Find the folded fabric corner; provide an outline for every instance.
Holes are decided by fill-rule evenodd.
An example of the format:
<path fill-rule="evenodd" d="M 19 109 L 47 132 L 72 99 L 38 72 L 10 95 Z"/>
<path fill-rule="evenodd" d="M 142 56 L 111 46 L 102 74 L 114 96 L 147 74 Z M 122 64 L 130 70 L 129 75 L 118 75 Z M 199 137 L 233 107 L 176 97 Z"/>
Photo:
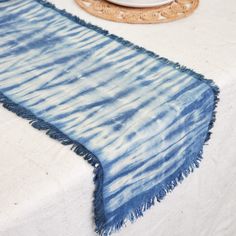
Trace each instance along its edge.
<path fill-rule="evenodd" d="M 28 120 L 34 128 L 45 131 L 47 135 L 65 145 L 71 145 L 73 151 L 86 160 L 94 167 L 96 189 L 94 195 L 94 206 L 96 230 L 100 235 L 108 235 L 122 227 L 128 219 L 132 222 L 139 217 L 157 201 L 159 201 L 199 165 L 202 155 L 203 145 L 210 137 L 210 131 L 215 120 L 215 110 L 218 100 L 219 89 L 213 82 L 190 70 L 107 32 L 61 10 L 57 9 L 51 4 L 42 0 L 0 0 L 0 38 L 0 102 L 7 109 Z"/>

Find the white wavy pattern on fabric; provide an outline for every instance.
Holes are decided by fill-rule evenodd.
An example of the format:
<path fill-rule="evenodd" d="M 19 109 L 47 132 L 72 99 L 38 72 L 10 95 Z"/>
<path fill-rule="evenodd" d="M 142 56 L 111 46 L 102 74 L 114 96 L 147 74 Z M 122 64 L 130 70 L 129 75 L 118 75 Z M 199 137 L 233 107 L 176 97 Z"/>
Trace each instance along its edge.
<path fill-rule="evenodd" d="M 77 141 L 83 145 L 97 157 L 101 163 L 104 175 L 102 192 L 105 222 L 104 227 L 112 227 L 129 215 L 154 196 L 161 194 L 159 189 L 173 178 L 184 165 L 189 165 L 199 154 L 206 138 L 214 107 L 214 97 L 211 87 L 191 74 L 178 70 L 172 65 L 152 57 L 134 48 L 128 47 L 117 41 L 85 26 L 72 21 L 53 10 L 33 0 L 11 0 L 0 2 L 0 91 L 13 101 L 30 111 L 38 117 L 54 126 L 73 140 Z"/>

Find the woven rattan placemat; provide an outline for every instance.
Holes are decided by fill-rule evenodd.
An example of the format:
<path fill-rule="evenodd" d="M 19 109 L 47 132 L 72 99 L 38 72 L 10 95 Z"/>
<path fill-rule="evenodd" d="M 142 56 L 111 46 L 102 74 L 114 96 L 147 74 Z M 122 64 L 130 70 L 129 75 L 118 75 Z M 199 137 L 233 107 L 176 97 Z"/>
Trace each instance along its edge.
<path fill-rule="evenodd" d="M 80 7 L 89 13 L 95 16 L 108 20 L 118 22 L 137 24 L 143 24 L 160 23 L 172 21 L 185 17 L 191 14 L 197 7 L 199 3 L 199 0 L 176 0 L 169 4 L 157 7 L 147 8 L 133 8 L 121 6 L 111 3 L 105 0 L 75 0 Z"/>

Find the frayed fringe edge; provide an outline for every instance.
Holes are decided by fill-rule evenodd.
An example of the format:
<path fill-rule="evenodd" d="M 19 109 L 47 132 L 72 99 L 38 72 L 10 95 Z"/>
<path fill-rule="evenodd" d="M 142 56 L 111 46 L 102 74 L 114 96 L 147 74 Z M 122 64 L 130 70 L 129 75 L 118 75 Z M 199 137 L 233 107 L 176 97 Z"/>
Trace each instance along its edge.
<path fill-rule="evenodd" d="M 195 160 L 191 161 L 182 166 L 182 168 L 178 170 L 178 173 L 175 173 L 172 180 L 162 185 L 157 189 L 159 189 L 154 196 L 148 196 L 144 202 L 139 207 L 134 210 L 130 212 L 119 221 L 117 223 L 108 226 L 104 225 L 104 227 L 100 229 L 99 234 L 103 236 L 108 236 L 115 232 L 119 230 L 123 227 L 126 226 L 128 221 L 132 222 L 131 223 L 135 222 L 138 218 L 143 216 L 145 211 L 155 205 L 155 202 L 159 202 L 164 199 L 164 197 L 168 194 L 166 193 L 172 192 L 174 188 L 184 180 L 189 174 L 193 172 L 195 168 L 199 168 L 199 165 L 202 159 L 202 150 L 200 154 Z"/>
<path fill-rule="evenodd" d="M 71 139 L 54 126 L 37 117 L 31 112 L 22 106 L 17 104 L 12 101 L 0 91 L 0 104 L 3 104 L 3 107 L 10 111 L 14 113 L 18 116 L 28 120 L 31 125 L 38 130 L 43 131 L 51 138 L 58 141 L 64 145 L 70 145 L 72 150 L 78 155 L 82 157 L 90 164 L 94 167 L 94 178 L 95 188 L 93 200 L 95 219 L 96 222 L 98 217 L 105 218 L 104 216 L 103 197 L 102 193 L 103 183 L 103 171 L 102 166 L 98 158 L 81 144 Z"/>
<path fill-rule="evenodd" d="M 199 168 L 200 163 L 203 158 L 203 148 L 202 148 L 199 154 L 195 159 L 186 161 L 186 162 L 178 171 L 178 173 L 175 173 L 172 180 L 162 185 L 161 186 L 156 194 L 152 194 L 155 196 L 149 196 L 140 207 L 129 213 L 118 222 L 115 225 L 107 227 L 104 225 L 98 229 L 98 233 L 101 235 L 106 236 L 110 235 L 112 233 L 117 231 L 124 226 L 126 226 L 128 220 L 132 223 L 136 221 L 137 218 L 142 217 L 144 212 L 154 205 L 156 201 L 159 202 L 165 197 L 168 192 L 172 192 L 174 188 L 184 180 L 189 174 L 193 172 L 195 168 Z M 209 125 L 208 132 L 206 138 L 204 142 L 204 147 L 210 139 L 212 133 L 211 130 L 213 128 L 215 120 L 216 120 L 216 111 L 217 105 L 219 101 L 218 94 L 219 96 L 219 90 L 214 84 L 212 88 L 212 89 L 214 93 L 214 112 L 213 110 L 211 121 Z"/>
<path fill-rule="evenodd" d="M 100 162 L 98 158 L 84 147 L 84 146 L 77 142 L 72 140 L 55 127 L 38 118 L 29 111 L 13 102 L 0 92 L 0 103 L 2 103 L 5 108 L 15 113 L 21 117 L 30 120 L 31 125 L 39 130 L 45 130 L 50 137 L 59 141 L 64 145 L 73 145 L 72 148 L 76 154 L 80 155 L 94 167 L 94 182 L 96 186 L 93 203 L 94 207 L 94 218 L 96 226 L 96 232 L 105 236 L 109 235 L 113 232 L 119 230 L 122 226 L 126 225 L 127 220 L 133 222 L 138 218 L 144 214 L 142 213 L 155 204 L 155 200 L 160 201 L 164 198 L 167 193 L 172 191 L 177 184 L 182 182 L 184 178 L 188 176 L 194 169 L 199 167 L 199 164 L 202 159 L 202 149 L 199 155 L 190 163 L 186 164 L 181 168 L 179 173 L 173 178 L 173 180 L 163 186 L 155 196 L 149 197 L 140 207 L 129 213 L 113 226 L 106 226 L 106 219 L 104 211 L 103 196 L 102 192 L 103 186 L 103 170 Z M 214 94 L 214 109 L 208 131 L 204 146 L 211 137 L 211 130 L 213 127 L 216 117 L 216 109 L 219 99 L 219 89 L 212 80 L 205 79 L 203 75 L 197 73 L 192 70 L 180 65 L 179 63 L 171 62 L 167 58 L 161 57 L 153 52 L 147 50 L 111 33 L 99 27 L 86 22 L 78 17 L 71 14 L 63 10 L 57 8 L 52 4 L 44 0 L 33 0 L 48 8 L 52 9 L 76 23 L 93 30 L 122 44 L 123 45 L 132 49 L 137 50 L 150 56 L 151 57 L 161 61 L 165 64 L 170 66 L 182 72 L 187 73 L 197 79 L 207 84 L 212 90 Z M 9 1 L 11 0 L 0 0 L 0 3 Z"/>
<path fill-rule="evenodd" d="M 130 212 L 119 221 L 115 224 L 111 226 L 106 226 L 106 223 L 97 228 L 98 233 L 103 236 L 107 236 L 114 232 L 118 231 L 127 224 L 127 221 L 130 221 L 131 223 L 135 222 L 138 218 L 143 216 L 143 213 L 154 205 L 156 201 L 159 202 L 165 197 L 167 193 L 172 192 L 174 188 L 184 180 L 189 174 L 193 172 L 195 168 L 199 168 L 201 162 L 203 158 L 203 148 L 207 143 L 210 139 L 212 133 L 211 131 L 214 125 L 216 118 L 216 111 L 217 105 L 219 101 L 219 90 L 213 82 L 209 80 L 203 79 L 211 87 L 214 94 L 214 109 L 212 115 L 211 120 L 208 127 L 208 132 L 205 139 L 204 144 L 201 150 L 198 155 L 194 159 L 186 161 L 178 171 L 172 176 L 172 180 L 164 184 L 159 187 L 157 192 L 152 196 L 148 196 L 144 202 L 139 207 L 134 210 Z"/>

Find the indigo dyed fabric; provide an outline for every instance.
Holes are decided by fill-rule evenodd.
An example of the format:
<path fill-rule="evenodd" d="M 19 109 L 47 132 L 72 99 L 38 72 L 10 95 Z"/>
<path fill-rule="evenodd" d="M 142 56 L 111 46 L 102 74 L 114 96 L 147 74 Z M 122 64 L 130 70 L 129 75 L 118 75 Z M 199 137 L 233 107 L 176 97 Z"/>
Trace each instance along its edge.
<path fill-rule="evenodd" d="M 143 214 L 156 200 L 160 200 L 197 166 L 200 161 L 203 145 L 209 138 L 209 132 L 214 120 L 214 110 L 216 106 L 218 89 L 212 82 L 190 70 L 173 63 L 131 43 L 83 21 L 41 0 L 0 0 L 0 101 L 4 107 L 29 120 L 33 127 L 44 131 L 51 137 L 66 145 L 71 145 L 72 149 L 94 166 L 96 190 L 94 196 L 94 204 L 96 231 L 102 235 L 107 235 L 119 228 L 128 220 L 132 221 Z"/>

